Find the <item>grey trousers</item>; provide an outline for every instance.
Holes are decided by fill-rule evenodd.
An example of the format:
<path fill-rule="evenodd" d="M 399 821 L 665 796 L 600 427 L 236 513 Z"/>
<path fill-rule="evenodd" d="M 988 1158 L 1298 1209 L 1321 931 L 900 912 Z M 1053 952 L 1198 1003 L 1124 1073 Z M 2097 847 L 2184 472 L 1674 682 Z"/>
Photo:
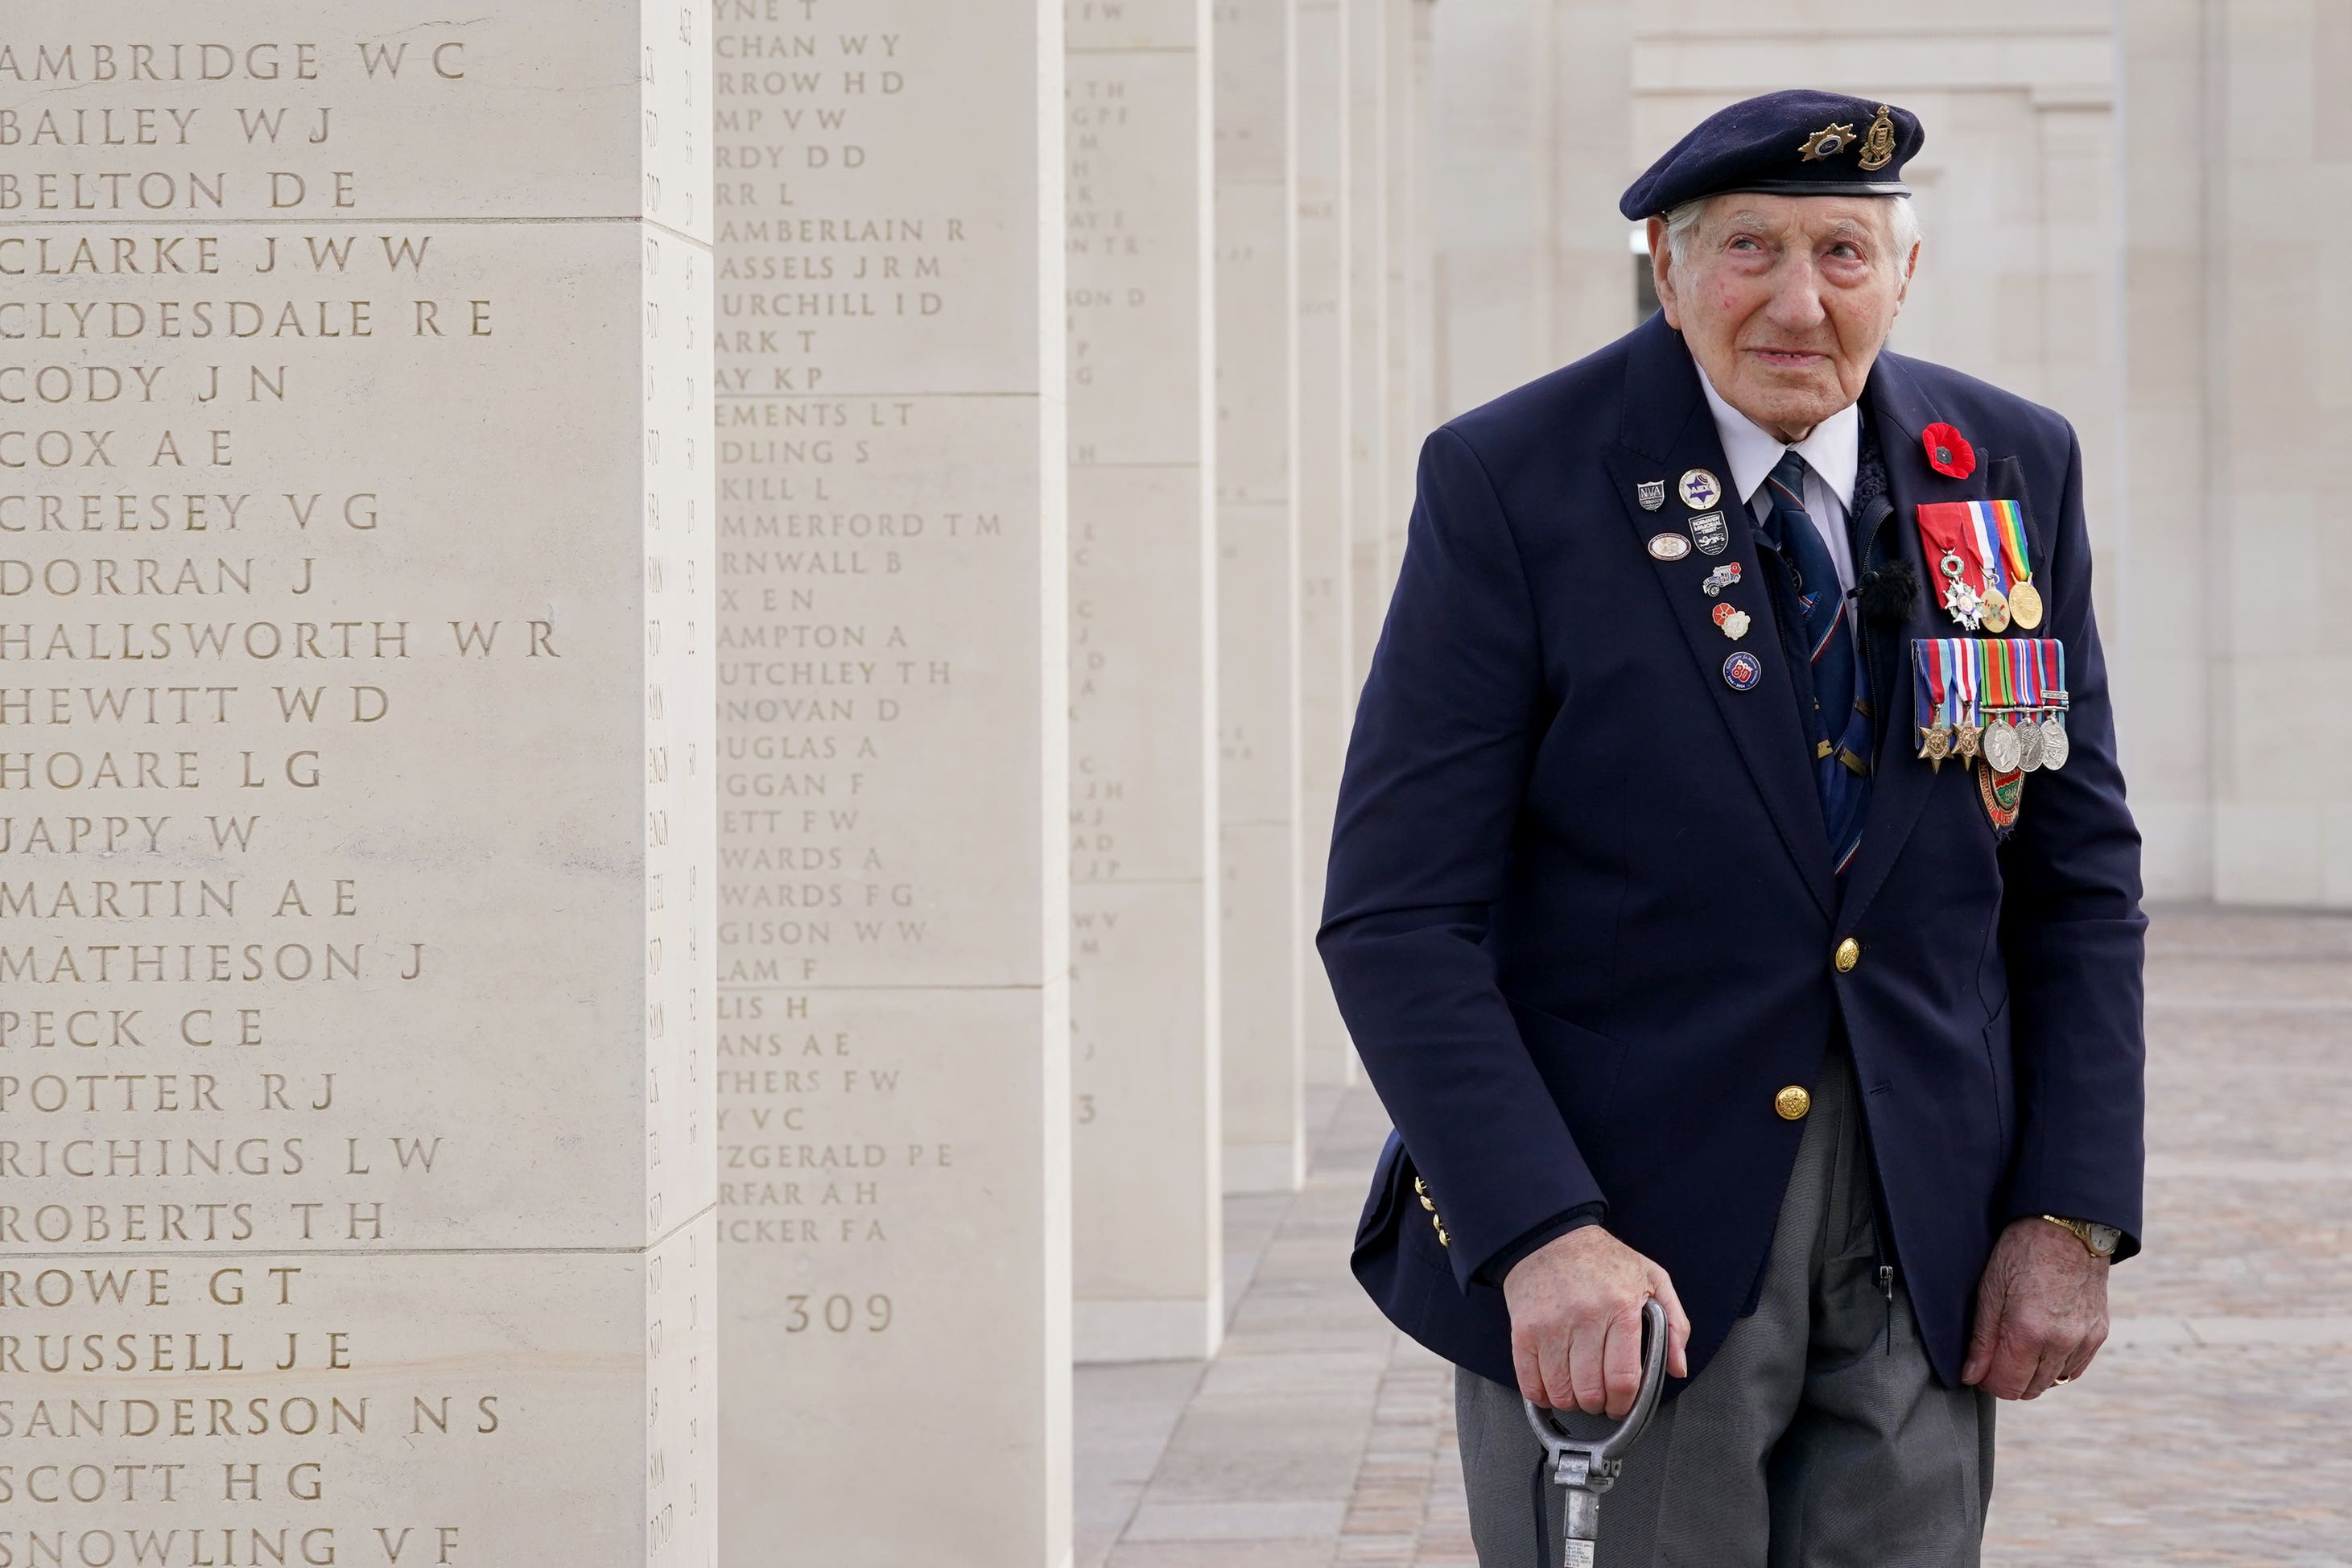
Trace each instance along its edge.
<path fill-rule="evenodd" d="M 1780 1211 L 1757 1310 L 1734 1324 L 1724 1344 L 1691 1384 L 1660 1410 L 1600 1505 L 1599 1568 L 1975 1568 L 1993 1474 L 1993 1400 L 1976 1390 L 1940 1387 L 1929 1366 L 1899 1279 L 1890 1300 L 1879 1286 L 1874 1194 L 1851 1061 L 1841 1045 L 1827 1060 Z M 1559 1568 L 1562 1505 L 1515 1390 L 1457 1369 L 1456 1410 L 1472 1531 L 1482 1568 Z M 1606 1421 L 1572 1414 L 1566 1423 L 1580 1434 L 1606 1430 Z"/>

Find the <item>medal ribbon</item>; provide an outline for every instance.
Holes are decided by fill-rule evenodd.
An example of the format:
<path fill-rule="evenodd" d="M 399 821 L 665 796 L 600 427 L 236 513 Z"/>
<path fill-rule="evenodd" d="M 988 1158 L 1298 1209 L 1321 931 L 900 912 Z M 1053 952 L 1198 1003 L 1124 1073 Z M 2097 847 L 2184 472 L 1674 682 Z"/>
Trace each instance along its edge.
<path fill-rule="evenodd" d="M 2038 656 L 2042 661 L 2045 685 L 2045 704 L 2053 708 L 2066 706 L 2067 697 L 2064 669 L 2064 651 L 2063 644 L 2058 638 L 2039 639 L 2037 645 Z"/>
<path fill-rule="evenodd" d="M 1979 504 L 1989 510 L 2011 582 L 2030 582 L 2033 574 L 2021 507 L 2015 500 L 1994 500 Z"/>
<path fill-rule="evenodd" d="M 1981 727 L 1978 713 L 1979 688 L 1979 673 L 1975 660 L 1962 658 L 1952 659 L 1955 679 L 1958 690 L 1959 722 Z"/>
<path fill-rule="evenodd" d="M 1984 550 L 1972 512 L 1973 503 L 1964 502 L 1920 503 L 1916 508 L 1917 523 L 1932 582 L 1939 591 L 1945 580 L 1940 564 L 1943 554 L 1951 553 L 1962 563 L 1959 581 L 1980 594 L 1986 584 Z"/>
<path fill-rule="evenodd" d="M 1992 508 L 1999 503 L 1971 502 L 1966 504 L 1985 586 L 2007 595 L 2011 579 L 2004 563 L 2005 543 L 1997 543 L 1998 527 Z"/>
<path fill-rule="evenodd" d="M 1933 639 L 1916 639 L 1913 644 L 1915 659 L 1915 723 L 1924 742 L 1925 733 L 1933 727 L 1935 716 L 1936 666 L 1941 645 Z"/>

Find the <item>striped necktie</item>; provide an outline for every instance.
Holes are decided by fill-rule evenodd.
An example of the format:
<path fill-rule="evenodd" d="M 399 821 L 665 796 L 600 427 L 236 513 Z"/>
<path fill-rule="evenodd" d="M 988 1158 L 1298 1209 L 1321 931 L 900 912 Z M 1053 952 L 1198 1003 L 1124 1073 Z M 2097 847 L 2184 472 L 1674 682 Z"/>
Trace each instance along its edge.
<path fill-rule="evenodd" d="M 1775 575 L 1774 604 L 1792 661 L 1802 656 L 1811 679 L 1811 699 L 1807 728 L 1814 753 L 1815 780 L 1837 874 L 1844 874 L 1860 842 L 1867 803 L 1874 731 L 1860 674 L 1857 638 L 1829 549 L 1803 504 L 1804 460 L 1794 449 L 1786 452 L 1765 483 L 1769 513 L 1759 527 L 1759 538 L 1785 568 Z"/>

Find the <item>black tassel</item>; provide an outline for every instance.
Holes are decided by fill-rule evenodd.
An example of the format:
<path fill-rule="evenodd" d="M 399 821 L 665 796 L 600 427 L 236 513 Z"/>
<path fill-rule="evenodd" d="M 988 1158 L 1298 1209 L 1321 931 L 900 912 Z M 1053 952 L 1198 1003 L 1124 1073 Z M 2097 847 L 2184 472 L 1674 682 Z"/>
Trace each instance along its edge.
<path fill-rule="evenodd" d="M 1862 615 L 1872 621 L 1899 623 L 1910 618 L 1919 593 L 1918 576 L 1907 561 L 1897 561 L 1862 573 L 1854 592 Z"/>

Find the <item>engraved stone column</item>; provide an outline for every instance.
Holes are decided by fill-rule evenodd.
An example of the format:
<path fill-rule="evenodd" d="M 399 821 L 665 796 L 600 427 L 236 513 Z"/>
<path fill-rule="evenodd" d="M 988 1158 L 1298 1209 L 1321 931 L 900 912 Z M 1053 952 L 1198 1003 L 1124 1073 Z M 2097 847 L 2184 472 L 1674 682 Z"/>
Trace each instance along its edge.
<path fill-rule="evenodd" d="M 1320 916 L 1337 795 L 1354 699 L 1349 520 L 1354 486 L 1348 417 L 1352 384 L 1349 102 L 1349 16 L 1373 0 L 1297 0 L 1297 170 L 1299 297 L 1298 478 L 1300 551 L 1302 874 L 1305 1075 L 1308 1084 L 1345 1083 L 1353 1059 L 1352 1047 L 1311 940 Z"/>
<path fill-rule="evenodd" d="M 486 0 L 458 18 L 418 0 L 210 5 L 201 20 L 134 0 L 35 0 L 11 7 L 0 46 L 0 1337 L 8 1435 L 0 1562 L 62 1563 L 709 1563 L 714 1537 L 714 1337 L 711 282 L 707 7 Z"/>
<path fill-rule="evenodd" d="M 1238 0 L 1217 7 L 1215 35 L 1216 359 L 1222 898 L 1223 1184 L 1226 1192 L 1293 1191 L 1304 1179 L 1302 925 L 1308 917 L 1301 900 L 1298 540 L 1295 461 L 1298 426 L 1293 0 Z"/>
<path fill-rule="evenodd" d="M 1387 450 L 1391 434 L 1391 149 L 1389 118 L 1392 91 L 1390 68 L 1394 16 L 1402 0 L 1356 0 L 1348 16 L 1350 76 L 1347 104 L 1349 163 L 1351 373 L 1348 407 L 1352 488 L 1348 517 L 1351 637 L 1347 700 L 1351 707 L 1364 679 L 1383 616 L 1386 597 L 1381 562 L 1389 487 Z M 1346 1059 L 1352 1079 L 1352 1049 Z"/>
<path fill-rule="evenodd" d="M 748 1567 L 885 1568 L 937 1558 L 981 1568 L 1057 1568 L 1070 1552 L 1066 680 L 1060 5 L 1054 0 L 730 2 L 717 36 L 720 514 L 720 1123 L 727 1561 Z"/>
<path fill-rule="evenodd" d="M 1208 10 L 1192 0 L 1067 7 L 1066 124 L 1069 381 L 1071 1007 L 1076 1354 L 1090 1362 L 1203 1357 L 1214 1351 L 1222 1327 L 1215 598 Z"/>

